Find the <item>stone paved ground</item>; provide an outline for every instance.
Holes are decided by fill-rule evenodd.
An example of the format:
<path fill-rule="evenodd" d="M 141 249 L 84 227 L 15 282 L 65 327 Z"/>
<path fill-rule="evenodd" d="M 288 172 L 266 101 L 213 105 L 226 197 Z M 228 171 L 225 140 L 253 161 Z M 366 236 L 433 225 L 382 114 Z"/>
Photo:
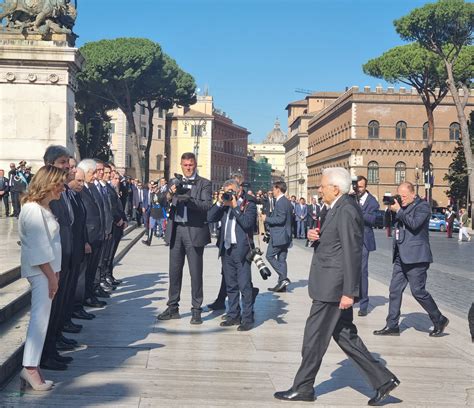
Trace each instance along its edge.
<path fill-rule="evenodd" d="M 181 310 L 183 319 L 166 322 L 156 322 L 156 315 L 166 307 L 168 250 L 156 241 L 150 249 L 138 243 L 117 268 L 117 275 L 125 280 L 124 285 L 117 290 L 106 308 L 96 312 L 97 318 L 91 322 L 85 322 L 83 332 L 74 337 L 84 345 L 70 354 L 75 359 L 67 372 L 45 372 L 57 384 L 52 392 L 43 394 L 30 391 L 20 396 L 18 376 L 0 394 L 0 407 L 167 407 L 254 407 L 311 406 L 311 404 L 285 404 L 272 398 L 274 391 L 288 388 L 299 365 L 303 330 L 310 304 L 307 292 L 307 278 L 311 253 L 296 244 L 289 254 L 290 274 L 293 282 L 290 293 L 272 294 L 265 289 L 275 283 L 274 276 L 268 281 L 262 281 L 258 273 L 254 272 L 254 283 L 261 289 L 256 304 L 256 328 L 246 333 L 219 327 L 220 315 L 216 313 L 205 313 L 203 326 L 189 326 L 190 291 L 188 274 L 184 279 Z M 430 321 L 408 293 L 404 300 L 401 325 L 403 331 L 400 337 L 382 338 L 371 335 L 373 330 L 383 327 L 387 306 L 387 285 L 371 279 L 371 312 L 367 318 L 355 318 L 361 336 L 371 352 L 383 359 L 402 382 L 389 401 L 400 407 L 465 407 L 474 404 L 473 351 L 466 320 L 448 312 L 451 323 L 444 338 L 428 338 Z M 364 407 L 373 392 L 358 372 L 333 342 L 322 364 L 315 387 L 318 398 L 315 407 Z M 220 268 L 215 247 L 209 246 L 205 256 L 205 300 L 212 301 L 218 289 Z"/>

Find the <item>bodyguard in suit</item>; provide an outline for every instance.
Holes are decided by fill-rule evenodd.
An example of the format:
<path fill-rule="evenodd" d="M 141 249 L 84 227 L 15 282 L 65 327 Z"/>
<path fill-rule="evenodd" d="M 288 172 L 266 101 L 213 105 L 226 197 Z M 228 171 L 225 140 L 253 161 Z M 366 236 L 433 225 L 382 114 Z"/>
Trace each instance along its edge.
<path fill-rule="evenodd" d="M 400 197 L 400 202 L 396 199 L 389 209 L 395 213 L 395 232 L 393 242 L 393 271 L 389 291 L 389 309 L 385 328 L 373 332 L 377 335 L 399 335 L 399 324 L 402 295 L 408 283 L 413 296 L 428 314 L 433 323 L 434 327 L 429 336 L 434 337 L 442 335 L 449 321 L 440 311 L 432 297 L 426 289 L 427 270 L 433 261 L 429 240 L 429 222 L 431 215 L 431 211 L 429 203 L 420 199 L 416 194 L 414 185 L 409 182 L 402 182 L 397 189 Z"/>
<path fill-rule="evenodd" d="M 9 215 L 9 180 L 4 175 L 4 170 L 0 168 L 0 202 L 3 202 L 6 217 L 10 216 Z"/>
<path fill-rule="evenodd" d="M 292 241 L 292 221 L 293 207 L 291 203 L 285 196 L 287 188 L 286 183 L 282 181 L 274 182 L 273 189 L 273 195 L 275 198 L 275 207 L 273 212 L 270 216 L 262 215 L 264 221 L 270 232 L 270 241 L 267 248 L 266 257 L 269 262 L 278 274 L 279 279 L 277 285 L 272 288 L 267 289 L 275 292 L 285 292 L 287 287 L 290 283 L 288 276 L 286 259 L 287 259 L 288 250 Z"/>
<path fill-rule="evenodd" d="M 376 250 L 375 236 L 374 235 L 373 228 L 375 224 L 376 214 L 379 209 L 379 204 L 373 195 L 367 191 L 367 179 L 362 176 L 357 176 L 357 187 L 358 189 L 356 197 L 361 207 L 364 223 L 364 244 L 362 250 L 362 260 L 361 279 L 360 290 L 359 309 L 358 316 L 367 316 L 369 301 L 368 292 L 368 267 L 369 253 Z"/>
<path fill-rule="evenodd" d="M 324 170 L 319 191 L 325 203 L 330 207 L 324 223 L 320 231 L 313 229 L 308 232 L 308 238 L 316 242 L 309 277 L 309 294 L 313 301 L 310 313 L 306 323 L 302 351 L 302 362 L 294 380 L 293 386 L 288 390 L 275 393 L 274 398 L 291 401 L 315 401 L 313 385 L 324 355 L 332 337 L 346 354 L 360 369 L 376 391 L 376 395 L 369 401 L 368 405 L 378 405 L 399 383 L 398 379 L 376 359 L 369 352 L 357 334 L 357 329 L 353 322 L 353 306 L 355 298 L 359 295 L 360 269 L 363 243 L 363 217 L 360 208 L 352 197 L 348 196 L 351 185 L 351 176 L 344 168 L 330 168 Z"/>
<path fill-rule="evenodd" d="M 312 229 L 317 227 L 317 221 L 321 208 L 318 203 L 316 198 L 314 197 L 313 196 L 311 203 L 312 204 L 308 204 L 307 213 L 307 223 L 308 229 Z"/>
<path fill-rule="evenodd" d="M 308 213 L 308 209 L 304 198 L 300 198 L 300 200 L 298 204 L 296 204 L 295 209 L 295 214 L 297 229 L 297 238 L 302 239 L 306 239 L 306 220 Z"/>
<path fill-rule="evenodd" d="M 203 259 L 204 247 L 211 242 L 210 232 L 207 222 L 207 211 L 212 207 L 212 186 L 210 181 L 197 175 L 197 162 L 194 153 L 184 153 L 181 157 L 181 166 L 183 174 L 183 181 L 189 191 L 180 195 L 175 184 L 171 185 L 169 199 L 171 203 L 170 214 L 165 236 L 165 241 L 170 245 L 169 270 L 169 287 L 168 308 L 158 316 L 158 320 L 166 320 L 180 318 L 179 311 L 179 305 L 185 256 L 188 260 L 188 264 L 191 276 L 192 306 L 192 313 L 191 324 L 202 324 L 201 307 L 203 300 Z"/>
<path fill-rule="evenodd" d="M 132 192 L 132 201 L 133 211 L 138 227 L 141 227 L 143 223 L 143 211 L 144 193 L 143 186 L 141 182 L 137 182 L 136 186 L 133 187 Z"/>
<path fill-rule="evenodd" d="M 253 232 L 256 225 L 256 218 L 257 214 L 255 202 L 244 199 L 239 205 L 238 196 L 240 187 L 234 179 L 230 179 L 223 184 L 223 191 L 231 196 L 231 200 L 224 200 L 222 192 L 218 201 L 209 211 L 207 217 L 208 223 L 221 221 L 221 231 L 218 242 L 219 254 L 222 258 L 222 262 L 228 301 L 227 319 L 221 322 L 220 326 L 225 327 L 237 325 L 239 331 L 249 331 L 253 326 L 253 287 L 251 279 L 251 263 L 245 258 L 253 247 Z M 239 304 L 242 300 L 242 310 Z"/>

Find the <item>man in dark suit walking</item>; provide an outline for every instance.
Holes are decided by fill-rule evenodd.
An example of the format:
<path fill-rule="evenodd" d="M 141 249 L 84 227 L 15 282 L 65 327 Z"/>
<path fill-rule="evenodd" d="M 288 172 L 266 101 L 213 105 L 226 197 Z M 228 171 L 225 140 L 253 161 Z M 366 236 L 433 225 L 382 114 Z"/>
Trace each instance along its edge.
<path fill-rule="evenodd" d="M 306 323 L 302 352 L 302 362 L 291 389 L 275 393 L 274 398 L 291 401 L 315 401 L 313 385 L 324 355 L 332 337 L 364 374 L 376 391 L 376 395 L 369 401 L 369 405 L 378 405 L 400 383 L 395 376 L 371 355 L 357 334 L 357 329 L 353 322 L 353 308 L 354 300 L 359 294 L 360 270 L 363 241 L 363 218 L 360 208 L 352 197 L 348 196 L 351 185 L 351 176 L 344 168 L 331 168 L 324 170 L 319 191 L 324 201 L 330 207 L 321 230 L 315 229 L 308 231 L 308 239 L 316 242 L 309 276 L 309 293 L 313 301 L 310 313 Z"/>
<path fill-rule="evenodd" d="M 203 259 L 204 247 L 211 242 L 210 232 L 207 222 L 207 211 L 212 207 L 212 185 L 210 181 L 197 175 L 197 162 L 194 153 L 184 153 L 181 157 L 181 166 L 183 173 L 183 186 L 185 191 L 179 191 L 176 184 L 172 183 L 169 196 L 171 203 L 169 221 L 166 231 L 165 240 L 170 245 L 169 270 L 169 281 L 168 308 L 158 316 L 158 320 L 166 320 L 180 318 L 179 311 L 179 305 L 184 263 L 187 256 L 191 279 L 192 303 L 192 313 L 191 324 L 202 324 L 201 316 L 203 297 Z"/>
<path fill-rule="evenodd" d="M 431 211 L 429 203 L 421 199 L 416 195 L 414 185 L 409 182 L 402 182 L 397 189 L 400 197 L 400 203 L 396 198 L 389 209 L 395 213 L 395 231 L 393 243 L 393 272 L 389 290 L 389 310 L 384 329 L 374 331 L 374 335 L 399 335 L 399 323 L 402 295 L 408 283 L 413 296 L 428 314 L 433 323 L 434 327 L 429 336 L 434 337 L 441 336 L 450 321 L 442 315 L 434 300 L 426 289 L 427 270 L 433 260 L 429 240 L 429 222 L 431 215 Z"/>
<path fill-rule="evenodd" d="M 275 207 L 273 212 L 270 216 L 262 215 L 264 222 L 268 226 L 270 233 L 270 239 L 266 254 L 266 258 L 278 274 L 279 279 L 277 285 L 272 288 L 267 289 L 275 292 L 285 292 L 287 286 L 291 283 L 288 278 L 287 263 L 286 261 L 289 247 L 292 241 L 292 227 L 293 207 L 291 203 L 285 196 L 287 188 L 286 183 L 282 181 L 274 182 L 272 193 L 275 198 Z"/>
<path fill-rule="evenodd" d="M 245 258 L 253 247 L 253 232 L 256 225 L 256 218 L 257 214 L 255 202 L 245 198 L 239 203 L 240 186 L 233 178 L 224 183 L 223 188 L 224 194 L 230 195 L 230 199 L 225 200 L 221 192 L 219 200 L 208 212 L 208 222 L 221 222 L 221 231 L 218 242 L 219 254 L 222 260 L 224 278 L 228 300 L 227 318 L 220 325 L 224 327 L 237 325 L 239 331 L 249 331 L 253 326 L 253 287 L 251 279 L 251 263 Z M 240 299 L 242 299 L 242 314 L 240 308 Z"/>
<path fill-rule="evenodd" d="M 379 208 L 379 204 L 373 195 L 367 191 L 367 179 L 362 176 L 358 176 L 357 179 L 357 195 L 356 195 L 362 211 L 364 223 L 364 242 L 362 250 L 362 263 L 360 288 L 359 309 L 358 316 L 366 316 L 368 312 L 369 299 L 368 292 L 368 267 L 369 253 L 376 250 L 375 236 L 374 235 L 373 228 L 375 224 L 376 214 Z"/>

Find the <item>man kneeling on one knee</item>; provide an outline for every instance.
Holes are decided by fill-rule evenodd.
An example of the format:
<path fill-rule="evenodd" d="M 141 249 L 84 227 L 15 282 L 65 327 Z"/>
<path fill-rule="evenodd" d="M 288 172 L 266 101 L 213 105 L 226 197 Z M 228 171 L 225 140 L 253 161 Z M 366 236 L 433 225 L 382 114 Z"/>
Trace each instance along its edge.
<path fill-rule="evenodd" d="M 222 258 L 222 262 L 228 298 L 228 305 L 227 318 L 220 325 L 224 327 L 238 325 L 238 331 L 246 331 L 251 329 L 253 325 L 253 307 L 251 273 L 251 263 L 246 258 L 248 253 L 253 247 L 253 232 L 256 225 L 256 218 L 257 212 L 255 202 L 244 200 L 239 204 L 237 198 L 239 187 L 234 179 L 225 182 L 218 201 L 208 212 L 208 223 L 221 221 L 221 232 L 218 244 L 219 254 Z M 242 307 L 239 305 L 242 300 Z"/>

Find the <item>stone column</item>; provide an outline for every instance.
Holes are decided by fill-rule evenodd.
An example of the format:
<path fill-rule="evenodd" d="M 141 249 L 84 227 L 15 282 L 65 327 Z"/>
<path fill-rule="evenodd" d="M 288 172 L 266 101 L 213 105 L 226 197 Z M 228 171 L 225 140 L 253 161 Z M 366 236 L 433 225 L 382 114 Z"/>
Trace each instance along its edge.
<path fill-rule="evenodd" d="M 7 170 L 10 162 L 17 163 L 23 159 L 33 166 L 33 173 L 43 164 L 42 157 L 47 146 L 55 143 L 68 147 L 73 154 L 76 150 L 75 143 L 75 92 L 77 88 L 76 75 L 80 70 L 84 60 L 77 48 L 71 47 L 72 42 L 67 34 L 53 34 L 51 40 L 45 41 L 38 35 L 32 34 L 25 36 L 18 33 L 0 32 L 0 168 Z"/>

